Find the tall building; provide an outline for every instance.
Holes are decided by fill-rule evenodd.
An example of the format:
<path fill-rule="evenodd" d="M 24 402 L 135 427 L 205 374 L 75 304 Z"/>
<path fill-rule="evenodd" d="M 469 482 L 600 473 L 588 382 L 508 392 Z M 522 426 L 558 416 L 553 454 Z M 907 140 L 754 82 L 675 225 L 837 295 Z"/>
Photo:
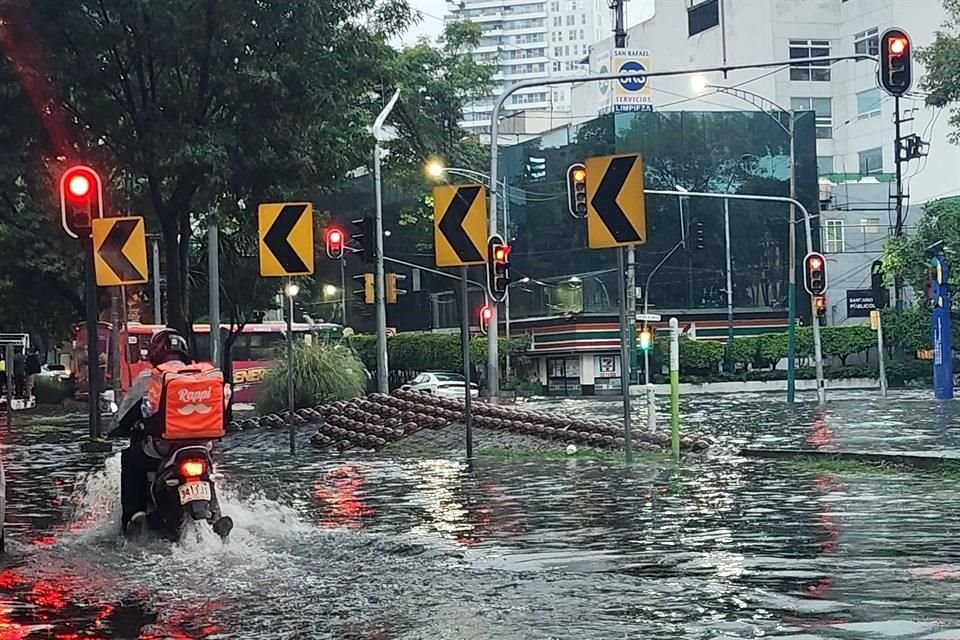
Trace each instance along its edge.
<path fill-rule="evenodd" d="M 573 111 L 585 119 L 609 111 L 616 96 L 642 92 L 654 110 L 712 110 L 815 111 L 817 160 L 821 186 L 821 247 L 828 258 L 830 319 L 858 321 L 846 312 L 857 292 L 870 284 L 870 264 L 878 257 L 895 226 L 894 98 L 878 88 L 874 61 L 842 61 L 738 71 L 647 78 L 646 83 L 590 82 L 576 85 L 572 98 Z M 890 27 L 902 28 L 910 36 L 915 51 L 931 44 L 947 17 L 940 0 L 656 0 L 653 17 L 628 30 L 628 46 L 642 48 L 645 67 L 656 71 L 692 69 L 770 62 L 800 58 L 879 53 L 879 36 Z M 914 55 L 912 90 L 899 101 L 903 135 L 916 134 L 929 143 L 929 156 L 904 164 L 904 231 L 909 233 L 919 220 L 924 202 L 960 193 L 955 174 L 960 162 L 960 148 L 948 140 L 952 128 L 943 109 L 927 107 L 919 81 L 925 71 Z M 615 69 L 612 37 L 594 45 L 589 60 L 592 72 Z M 749 91 L 757 97 L 730 95 L 729 87 Z"/>
<path fill-rule="evenodd" d="M 589 53 L 591 45 L 611 33 L 611 13 L 604 0 L 461 0 L 448 3 L 448 21 L 469 20 L 479 24 L 483 33 L 479 48 L 474 53 L 475 59 L 496 63 L 492 96 L 469 105 L 465 110 L 463 125 L 468 131 L 480 134 L 489 133 L 494 100 L 508 86 L 523 81 L 586 73 L 587 66 L 582 63 Z M 566 123 L 570 120 L 571 92 L 569 85 L 537 87 L 521 90 L 511 96 L 500 116 L 507 118 L 520 112 L 538 113 L 538 117 L 526 118 L 524 127 L 511 127 L 517 133 L 534 133 Z"/>

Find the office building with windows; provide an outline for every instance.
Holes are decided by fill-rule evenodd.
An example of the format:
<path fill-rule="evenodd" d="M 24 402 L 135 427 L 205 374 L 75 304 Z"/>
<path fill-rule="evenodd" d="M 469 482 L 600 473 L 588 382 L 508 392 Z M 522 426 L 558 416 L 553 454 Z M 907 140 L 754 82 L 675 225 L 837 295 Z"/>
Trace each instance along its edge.
<path fill-rule="evenodd" d="M 779 111 L 814 111 L 818 170 L 821 186 L 820 242 L 836 277 L 830 279 L 831 318 L 846 322 L 845 293 L 869 281 L 869 264 L 879 255 L 894 226 L 894 99 L 878 88 L 874 61 L 842 61 L 703 74 L 696 82 L 691 75 L 650 78 L 647 87 L 655 111 L 763 110 L 773 114 Z M 879 35 L 893 26 L 906 30 L 915 50 L 931 44 L 946 18 L 941 0 L 656 0 L 653 17 L 628 30 L 628 45 L 647 49 L 651 68 L 659 71 L 716 67 L 825 56 L 861 54 L 879 55 Z M 960 163 L 960 147 L 948 141 L 951 127 L 942 109 L 927 107 L 919 82 L 924 70 L 914 55 L 913 87 L 900 101 L 904 135 L 914 133 L 930 143 L 929 156 L 904 164 L 907 233 L 917 223 L 924 202 L 960 193 L 955 173 Z M 612 87 L 606 83 L 585 83 L 574 88 L 572 99 L 574 113 L 604 113 Z M 609 63 L 613 40 L 609 37 L 593 46 L 589 64 L 595 73 Z M 760 97 L 730 94 L 729 87 L 748 91 Z M 781 122 L 787 122 L 788 114 L 780 113 Z"/>
<path fill-rule="evenodd" d="M 470 20 L 480 25 L 483 34 L 479 48 L 473 54 L 476 59 L 497 64 L 491 97 L 466 106 L 462 124 L 469 132 L 481 134 L 489 133 L 493 102 L 506 86 L 522 81 L 586 73 L 587 66 L 581 62 L 587 57 L 591 45 L 610 34 L 612 19 L 605 0 L 456 0 L 448 3 L 447 21 Z M 534 133 L 570 122 L 571 103 L 569 85 L 551 87 L 545 86 L 518 91 L 509 99 L 501 116 L 507 118 L 520 112 L 539 113 L 543 117 L 525 118 L 525 127 L 533 130 L 516 133 Z"/>

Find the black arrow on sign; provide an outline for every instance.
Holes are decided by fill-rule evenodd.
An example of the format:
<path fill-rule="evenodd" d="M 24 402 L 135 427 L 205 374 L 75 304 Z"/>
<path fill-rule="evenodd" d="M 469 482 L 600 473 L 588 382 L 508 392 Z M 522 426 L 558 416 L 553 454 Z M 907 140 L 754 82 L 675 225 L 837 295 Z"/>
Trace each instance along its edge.
<path fill-rule="evenodd" d="M 477 185 L 460 187 L 439 222 L 438 227 L 459 258 L 461 262 L 483 262 L 483 256 L 466 233 L 462 225 L 470 209 L 480 192 L 481 187 Z"/>
<path fill-rule="evenodd" d="M 145 279 L 146 274 L 141 273 L 137 267 L 133 264 L 123 252 L 131 236 L 139 224 L 139 220 L 133 219 L 123 219 L 114 223 L 98 251 L 100 256 L 121 281 L 130 282 Z"/>
<path fill-rule="evenodd" d="M 617 243 L 627 243 L 643 241 L 641 237 L 616 201 L 625 182 L 638 156 L 616 157 L 611 161 L 603 177 L 591 203 L 598 215 Z M 636 195 L 642 198 L 642 193 Z"/>
<path fill-rule="evenodd" d="M 308 267 L 290 244 L 288 238 L 293 229 L 300 220 L 306 209 L 306 205 L 285 205 L 282 209 L 270 228 L 264 236 L 263 242 L 275 257 L 286 273 L 303 273 L 309 271 Z"/>

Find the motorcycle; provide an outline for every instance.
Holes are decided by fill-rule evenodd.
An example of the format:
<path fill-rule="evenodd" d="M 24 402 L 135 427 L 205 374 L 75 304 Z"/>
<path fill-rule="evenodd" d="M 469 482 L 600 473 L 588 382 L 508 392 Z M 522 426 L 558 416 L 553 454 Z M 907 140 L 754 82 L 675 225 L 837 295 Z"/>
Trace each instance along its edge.
<path fill-rule="evenodd" d="M 233 528 L 233 520 L 228 516 L 222 515 L 214 481 L 213 465 L 208 442 L 189 441 L 175 443 L 161 442 L 159 448 L 169 447 L 170 451 L 161 460 L 156 472 L 148 473 L 150 488 L 147 515 L 147 527 L 173 540 L 178 540 L 185 524 L 189 521 L 207 521 L 215 533 L 225 540 Z"/>

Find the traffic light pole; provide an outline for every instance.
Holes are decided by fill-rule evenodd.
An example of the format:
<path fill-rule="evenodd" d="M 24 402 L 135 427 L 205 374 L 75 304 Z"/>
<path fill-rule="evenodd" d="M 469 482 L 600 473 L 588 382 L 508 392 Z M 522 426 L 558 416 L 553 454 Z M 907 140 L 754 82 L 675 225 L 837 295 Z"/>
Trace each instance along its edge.
<path fill-rule="evenodd" d="M 99 375 L 99 368 L 97 312 L 97 291 L 94 262 L 93 235 L 84 240 L 86 257 L 85 267 L 86 315 L 88 384 L 88 405 L 89 437 L 91 441 L 99 439 L 101 432 L 101 418 L 99 404 L 100 383 L 98 379 Z"/>
<path fill-rule="evenodd" d="M 629 362 L 629 325 L 627 315 L 626 284 L 627 278 L 625 272 L 624 247 L 617 247 L 617 256 L 618 262 L 620 295 L 618 295 L 620 316 L 620 357 L 621 389 L 623 397 L 624 434 L 625 463 L 630 464 L 632 460 L 631 413 Z"/>
<path fill-rule="evenodd" d="M 895 111 L 894 115 L 895 133 L 894 155 L 895 165 L 896 194 L 895 201 L 895 238 L 903 235 L 903 198 L 901 149 L 901 121 L 900 96 L 894 96 L 894 105 Z M 902 313 L 904 305 L 903 296 L 903 278 L 899 275 L 895 275 L 895 299 L 896 311 L 898 315 Z"/>
<path fill-rule="evenodd" d="M 468 462 L 473 460 L 473 444 L 471 394 L 471 372 L 470 349 L 468 286 L 468 270 L 467 266 L 460 266 L 461 292 L 461 331 L 463 374 L 465 379 L 464 412 L 466 447 L 466 455 Z"/>

